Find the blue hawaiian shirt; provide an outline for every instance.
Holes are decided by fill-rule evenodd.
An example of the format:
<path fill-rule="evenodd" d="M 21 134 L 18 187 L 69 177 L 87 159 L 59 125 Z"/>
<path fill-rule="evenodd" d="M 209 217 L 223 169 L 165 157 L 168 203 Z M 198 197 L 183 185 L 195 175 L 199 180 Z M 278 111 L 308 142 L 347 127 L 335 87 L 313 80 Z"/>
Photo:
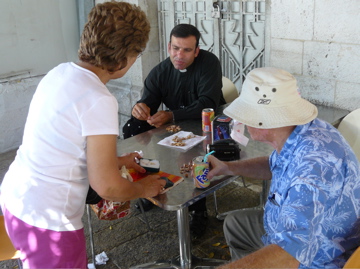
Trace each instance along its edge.
<path fill-rule="evenodd" d="M 333 126 L 319 119 L 316 119 L 307 124 L 297 126 L 287 140 L 279 155 L 275 150 L 271 155 L 269 160 L 272 173 L 272 180 L 268 200 L 265 206 L 264 221 L 265 234 L 262 239 L 265 245 L 276 244 L 280 246 L 300 262 L 299 268 L 342 268 L 350 252 L 360 245 L 360 165 L 356 157 L 345 140 Z"/>

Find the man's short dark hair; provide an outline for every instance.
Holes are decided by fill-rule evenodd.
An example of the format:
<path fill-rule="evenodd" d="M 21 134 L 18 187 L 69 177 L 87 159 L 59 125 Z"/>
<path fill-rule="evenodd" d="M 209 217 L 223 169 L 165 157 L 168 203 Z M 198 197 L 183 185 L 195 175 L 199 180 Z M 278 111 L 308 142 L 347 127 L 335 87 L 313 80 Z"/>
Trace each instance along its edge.
<path fill-rule="evenodd" d="M 177 24 L 172 30 L 170 34 L 170 43 L 171 41 L 171 37 L 173 36 L 179 38 L 186 38 L 190 36 L 195 36 L 196 40 L 196 46 L 197 48 L 199 44 L 199 40 L 201 35 L 198 29 L 194 26 L 190 24 Z"/>

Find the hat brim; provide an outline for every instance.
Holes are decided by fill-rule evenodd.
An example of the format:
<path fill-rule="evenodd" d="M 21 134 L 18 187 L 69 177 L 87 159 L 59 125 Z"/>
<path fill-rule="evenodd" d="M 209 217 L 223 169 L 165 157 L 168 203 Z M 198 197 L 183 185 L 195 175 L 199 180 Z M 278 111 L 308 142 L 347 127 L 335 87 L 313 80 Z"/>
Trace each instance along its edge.
<path fill-rule="evenodd" d="M 317 117 L 318 113 L 317 107 L 308 101 L 302 98 L 297 99 L 294 103 L 279 107 L 267 107 L 264 110 L 263 104 L 258 104 L 254 105 L 243 101 L 240 96 L 232 102 L 229 106 L 224 109 L 224 114 L 248 126 L 263 129 L 269 129 L 287 126 L 302 125 L 311 121 Z"/>

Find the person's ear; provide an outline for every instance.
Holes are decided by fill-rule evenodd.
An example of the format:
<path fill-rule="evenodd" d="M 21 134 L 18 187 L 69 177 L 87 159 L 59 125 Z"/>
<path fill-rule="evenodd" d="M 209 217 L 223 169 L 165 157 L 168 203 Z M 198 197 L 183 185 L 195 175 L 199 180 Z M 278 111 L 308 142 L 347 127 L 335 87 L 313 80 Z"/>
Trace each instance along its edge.
<path fill-rule="evenodd" d="M 195 50 L 195 57 L 197 57 L 200 51 L 200 47 L 198 45 L 197 48 Z"/>
<path fill-rule="evenodd" d="M 126 67 L 128 62 L 126 57 L 124 58 L 120 61 L 118 70 L 121 70 Z"/>
<path fill-rule="evenodd" d="M 171 42 L 168 42 L 168 52 L 170 55 L 171 46 Z"/>
<path fill-rule="evenodd" d="M 111 71 L 108 70 L 108 73 L 111 75 L 117 72 L 122 70 L 123 69 L 127 66 L 127 58 L 123 58 L 120 62 L 118 66 L 117 66 L 115 70 Z"/>

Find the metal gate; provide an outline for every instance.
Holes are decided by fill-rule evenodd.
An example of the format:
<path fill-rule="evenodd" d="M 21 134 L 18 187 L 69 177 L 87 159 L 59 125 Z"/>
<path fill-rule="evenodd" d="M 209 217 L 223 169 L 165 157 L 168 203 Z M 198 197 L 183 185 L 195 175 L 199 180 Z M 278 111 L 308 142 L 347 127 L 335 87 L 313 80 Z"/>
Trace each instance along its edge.
<path fill-rule="evenodd" d="M 239 91 L 246 74 L 254 68 L 264 66 L 265 30 L 265 0 L 235 0 L 231 1 L 197 0 L 158 0 L 158 12 L 160 47 L 160 59 L 163 60 L 168 56 L 167 51 L 167 46 L 171 29 L 176 25 L 180 23 L 188 23 L 196 26 L 201 33 L 200 48 L 208 50 L 214 53 L 220 59 L 223 75 L 233 81 Z"/>

